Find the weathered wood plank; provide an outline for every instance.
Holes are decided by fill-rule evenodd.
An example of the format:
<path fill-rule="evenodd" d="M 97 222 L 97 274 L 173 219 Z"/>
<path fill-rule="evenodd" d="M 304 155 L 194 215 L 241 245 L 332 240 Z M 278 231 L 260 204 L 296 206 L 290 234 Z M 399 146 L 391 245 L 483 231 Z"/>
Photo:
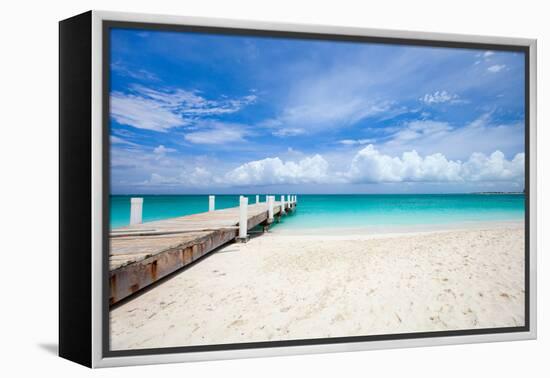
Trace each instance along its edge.
<path fill-rule="evenodd" d="M 189 264 L 217 248 L 235 239 L 238 233 L 237 227 L 239 222 L 239 207 L 236 207 L 181 217 L 129 226 L 113 230 L 110 239 L 110 304 L 114 304 L 164 277 Z M 267 221 L 268 217 L 267 203 L 248 205 L 248 219 L 247 228 L 251 229 Z M 276 202 L 274 206 L 274 213 L 278 215 L 281 211 L 281 202 Z M 286 209 L 293 205 L 285 205 Z"/>

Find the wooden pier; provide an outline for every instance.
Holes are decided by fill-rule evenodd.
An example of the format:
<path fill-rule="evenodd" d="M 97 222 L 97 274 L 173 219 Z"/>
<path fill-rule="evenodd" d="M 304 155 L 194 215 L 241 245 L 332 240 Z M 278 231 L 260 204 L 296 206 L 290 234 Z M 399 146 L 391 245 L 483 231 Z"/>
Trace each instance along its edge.
<path fill-rule="evenodd" d="M 281 201 L 275 201 L 275 197 L 268 197 L 267 202 L 257 202 L 248 206 L 248 198 L 241 196 L 239 207 L 217 210 L 213 210 L 213 200 L 212 195 L 209 200 L 209 212 L 145 223 L 140 223 L 142 206 L 146 206 L 141 199 L 132 199 L 131 220 L 139 223 L 112 230 L 110 236 L 109 274 L 110 278 L 110 305 L 125 298 L 189 264 L 219 247 L 233 241 L 247 242 L 249 230 L 261 224 L 266 230 L 273 221 L 296 207 L 296 196 L 290 196 L 286 200 L 281 195 Z"/>

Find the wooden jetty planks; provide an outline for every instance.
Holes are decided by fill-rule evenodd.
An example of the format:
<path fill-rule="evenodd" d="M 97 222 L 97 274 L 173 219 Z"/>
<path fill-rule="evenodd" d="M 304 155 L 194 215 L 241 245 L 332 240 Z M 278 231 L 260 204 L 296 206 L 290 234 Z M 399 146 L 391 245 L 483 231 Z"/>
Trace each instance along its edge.
<path fill-rule="evenodd" d="M 114 304 L 173 272 L 187 265 L 215 249 L 235 239 L 238 235 L 239 207 L 235 207 L 170 219 L 139 224 L 113 230 L 110 239 L 110 254 L 109 259 L 110 281 L 110 304 Z M 266 203 L 248 205 L 247 228 L 251 229 L 268 221 L 268 209 Z M 280 215 L 282 206 L 282 202 L 274 202 L 274 215 Z M 285 209 L 295 205 L 286 203 Z"/>

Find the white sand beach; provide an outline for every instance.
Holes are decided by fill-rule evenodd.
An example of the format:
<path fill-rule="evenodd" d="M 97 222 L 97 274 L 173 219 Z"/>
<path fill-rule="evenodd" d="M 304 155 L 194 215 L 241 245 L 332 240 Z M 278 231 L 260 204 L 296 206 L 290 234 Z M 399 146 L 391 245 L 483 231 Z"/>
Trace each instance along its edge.
<path fill-rule="evenodd" d="M 115 350 L 349 336 L 498 327 L 520 326 L 524 324 L 524 226 L 522 222 L 480 224 L 466 228 L 440 228 L 432 231 L 371 233 L 359 230 L 302 232 L 272 232 L 253 238 L 246 244 L 230 244 L 113 309 L 111 313 L 111 349 Z"/>

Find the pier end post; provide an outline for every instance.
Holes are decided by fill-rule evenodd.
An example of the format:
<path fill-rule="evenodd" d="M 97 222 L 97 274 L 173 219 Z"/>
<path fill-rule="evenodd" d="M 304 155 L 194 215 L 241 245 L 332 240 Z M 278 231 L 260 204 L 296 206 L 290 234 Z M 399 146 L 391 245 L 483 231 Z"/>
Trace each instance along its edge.
<path fill-rule="evenodd" d="M 239 229 L 239 233 L 236 241 L 240 243 L 244 243 L 248 242 L 249 238 L 247 231 L 247 224 L 248 218 L 247 214 L 248 206 L 248 198 L 244 196 L 240 197 Z"/>
<path fill-rule="evenodd" d="M 215 209 L 215 196 L 213 195 L 209 195 L 209 211 L 214 211 Z"/>
<path fill-rule="evenodd" d="M 256 204 L 260 203 L 260 196 L 258 195 L 256 195 Z"/>
<path fill-rule="evenodd" d="M 272 223 L 274 218 L 274 206 L 273 208 L 274 202 L 274 196 L 269 196 L 267 197 L 268 207 L 268 223 Z"/>
<path fill-rule="evenodd" d="M 281 195 L 280 199 L 281 205 L 281 209 L 280 214 L 284 214 L 286 213 L 285 208 L 286 207 L 285 200 L 285 196 L 283 195 Z"/>
<path fill-rule="evenodd" d="M 130 225 L 139 224 L 143 223 L 142 222 L 143 199 L 144 198 L 131 198 L 130 222 Z"/>

